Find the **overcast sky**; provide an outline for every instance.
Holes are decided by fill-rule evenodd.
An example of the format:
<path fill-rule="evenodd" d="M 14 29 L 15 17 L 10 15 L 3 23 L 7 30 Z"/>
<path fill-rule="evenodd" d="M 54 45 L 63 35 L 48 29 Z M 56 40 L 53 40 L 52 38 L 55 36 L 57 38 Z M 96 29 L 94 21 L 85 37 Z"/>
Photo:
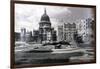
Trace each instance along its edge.
<path fill-rule="evenodd" d="M 85 8 L 69 7 L 53 6 L 41 5 L 23 4 L 15 4 L 15 32 L 20 32 L 20 29 L 24 27 L 25 28 L 29 31 L 32 31 L 33 29 L 36 30 L 38 29 L 40 20 L 42 15 L 43 15 L 45 7 L 47 12 L 47 13 L 50 18 L 52 24 L 52 28 L 53 26 L 57 31 L 57 25 L 64 23 L 69 23 L 67 22 L 72 23 L 76 21 L 76 20 L 89 18 L 93 17 L 94 16 L 90 13 L 92 13 L 92 9 L 90 8 Z"/>

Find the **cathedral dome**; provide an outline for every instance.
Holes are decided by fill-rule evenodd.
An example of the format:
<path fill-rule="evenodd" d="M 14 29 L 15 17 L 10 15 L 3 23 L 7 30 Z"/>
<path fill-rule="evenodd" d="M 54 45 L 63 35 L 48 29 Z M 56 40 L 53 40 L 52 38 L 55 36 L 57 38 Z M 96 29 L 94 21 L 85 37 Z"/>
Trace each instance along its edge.
<path fill-rule="evenodd" d="M 44 13 L 41 18 L 41 21 L 46 21 L 50 22 L 50 19 L 46 12 L 46 8 L 44 11 Z"/>

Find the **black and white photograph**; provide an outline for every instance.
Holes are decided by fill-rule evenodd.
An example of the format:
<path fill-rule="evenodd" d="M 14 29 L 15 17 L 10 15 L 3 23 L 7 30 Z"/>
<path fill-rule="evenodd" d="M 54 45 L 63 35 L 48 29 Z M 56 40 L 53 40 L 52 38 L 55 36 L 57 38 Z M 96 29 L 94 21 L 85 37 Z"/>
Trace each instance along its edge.
<path fill-rule="evenodd" d="M 14 35 L 14 47 L 13 45 L 14 51 L 14 63 L 15 67 L 18 67 L 31 65 L 36 66 L 41 65 L 39 66 L 45 65 L 67 64 L 73 64 L 77 63 L 81 64 L 82 63 L 91 63 L 96 61 L 95 55 L 96 39 L 95 28 L 96 20 L 95 9 L 93 5 L 93 7 L 75 6 L 65 5 L 67 6 L 59 5 L 51 5 L 46 4 L 44 5 L 40 3 L 34 4 L 24 4 L 18 3 L 14 3 Z"/>

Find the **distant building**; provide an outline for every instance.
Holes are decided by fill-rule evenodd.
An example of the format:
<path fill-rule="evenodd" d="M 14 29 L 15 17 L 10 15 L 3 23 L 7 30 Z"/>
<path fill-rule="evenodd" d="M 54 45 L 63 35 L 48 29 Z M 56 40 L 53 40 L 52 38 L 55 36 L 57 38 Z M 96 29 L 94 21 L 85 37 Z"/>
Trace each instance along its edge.
<path fill-rule="evenodd" d="M 56 32 L 51 26 L 51 22 L 49 17 L 46 12 L 46 8 L 44 11 L 44 13 L 41 17 L 41 19 L 39 23 L 39 38 L 41 43 L 46 43 L 56 41 Z"/>
<path fill-rule="evenodd" d="M 33 41 L 36 42 L 40 42 L 39 37 L 39 31 L 37 30 L 33 30 Z"/>
<path fill-rule="evenodd" d="M 21 36 L 20 32 L 15 32 L 15 41 L 20 41 L 21 40 L 20 36 Z"/>
<path fill-rule="evenodd" d="M 33 40 L 32 31 L 26 31 L 26 29 L 25 28 L 21 28 L 21 32 L 20 35 L 21 33 L 20 37 L 21 41 L 25 42 L 29 42 Z"/>
<path fill-rule="evenodd" d="M 64 24 L 64 40 L 67 41 L 73 41 L 74 39 L 74 34 L 76 31 L 76 24 L 74 23 L 70 24 L 69 22 L 68 24 Z"/>
<path fill-rule="evenodd" d="M 26 29 L 25 28 L 21 28 L 21 36 L 20 34 L 21 41 L 26 41 Z"/>
<path fill-rule="evenodd" d="M 91 25 L 92 27 L 92 21 L 94 21 L 90 18 L 86 18 L 88 19 L 82 19 L 77 21 L 77 28 L 78 34 L 82 36 L 83 38 L 84 43 L 85 42 L 89 42 L 91 40 L 92 30 Z"/>
<path fill-rule="evenodd" d="M 57 41 L 57 37 L 56 33 L 57 33 L 54 29 L 53 27 L 52 29 L 52 33 L 51 31 L 52 35 L 51 34 L 52 37 L 51 38 L 53 42 Z"/>
<path fill-rule="evenodd" d="M 76 33 L 76 24 L 74 22 L 73 24 L 67 23 L 65 25 L 65 23 L 62 25 L 58 26 L 58 41 L 67 41 L 69 42 L 75 39 L 73 38 L 74 36 L 75 31 Z"/>
<path fill-rule="evenodd" d="M 64 32 L 63 29 L 63 25 L 59 25 L 58 28 L 58 41 L 63 41 L 64 40 L 63 33 Z"/>
<path fill-rule="evenodd" d="M 26 32 L 25 38 L 26 40 L 24 41 L 28 42 L 32 42 L 33 40 L 32 31 L 27 31 L 29 32 Z"/>

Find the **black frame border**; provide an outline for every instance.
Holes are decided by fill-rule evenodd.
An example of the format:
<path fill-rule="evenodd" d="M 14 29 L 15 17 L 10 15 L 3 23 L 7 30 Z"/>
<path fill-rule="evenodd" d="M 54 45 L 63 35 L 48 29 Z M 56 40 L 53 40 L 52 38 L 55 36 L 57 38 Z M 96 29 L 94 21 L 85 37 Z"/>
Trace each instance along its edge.
<path fill-rule="evenodd" d="M 50 66 L 66 65 L 72 65 L 81 64 L 85 64 L 96 63 L 96 6 L 94 5 L 87 5 L 75 4 L 71 4 L 59 3 L 55 3 L 41 2 L 27 1 L 21 1 L 11 0 L 10 3 L 10 23 L 11 21 L 10 26 L 10 46 L 11 44 L 10 49 L 10 56 L 11 54 L 10 59 L 10 67 L 11 69 L 20 68 L 34 67 Z M 76 7 L 90 8 L 93 8 L 94 12 L 94 16 L 95 24 L 94 23 L 95 27 L 93 28 L 94 30 L 94 38 L 95 38 L 94 42 L 93 46 L 94 44 L 94 48 L 95 56 L 94 54 L 95 58 L 94 61 L 89 62 L 75 63 L 68 63 L 54 64 L 47 64 L 43 65 L 45 64 L 41 65 L 34 65 L 36 64 L 32 65 L 23 65 L 16 67 L 15 64 L 14 57 L 15 59 L 14 51 L 14 47 L 15 43 L 14 45 L 15 39 L 14 26 L 14 20 L 15 22 L 14 17 L 15 19 L 14 14 L 15 10 L 14 9 L 15 5 L 14 7 L 15 4 L 30 4 L 43 5 L 57 6 L 63 6 Z"/>

